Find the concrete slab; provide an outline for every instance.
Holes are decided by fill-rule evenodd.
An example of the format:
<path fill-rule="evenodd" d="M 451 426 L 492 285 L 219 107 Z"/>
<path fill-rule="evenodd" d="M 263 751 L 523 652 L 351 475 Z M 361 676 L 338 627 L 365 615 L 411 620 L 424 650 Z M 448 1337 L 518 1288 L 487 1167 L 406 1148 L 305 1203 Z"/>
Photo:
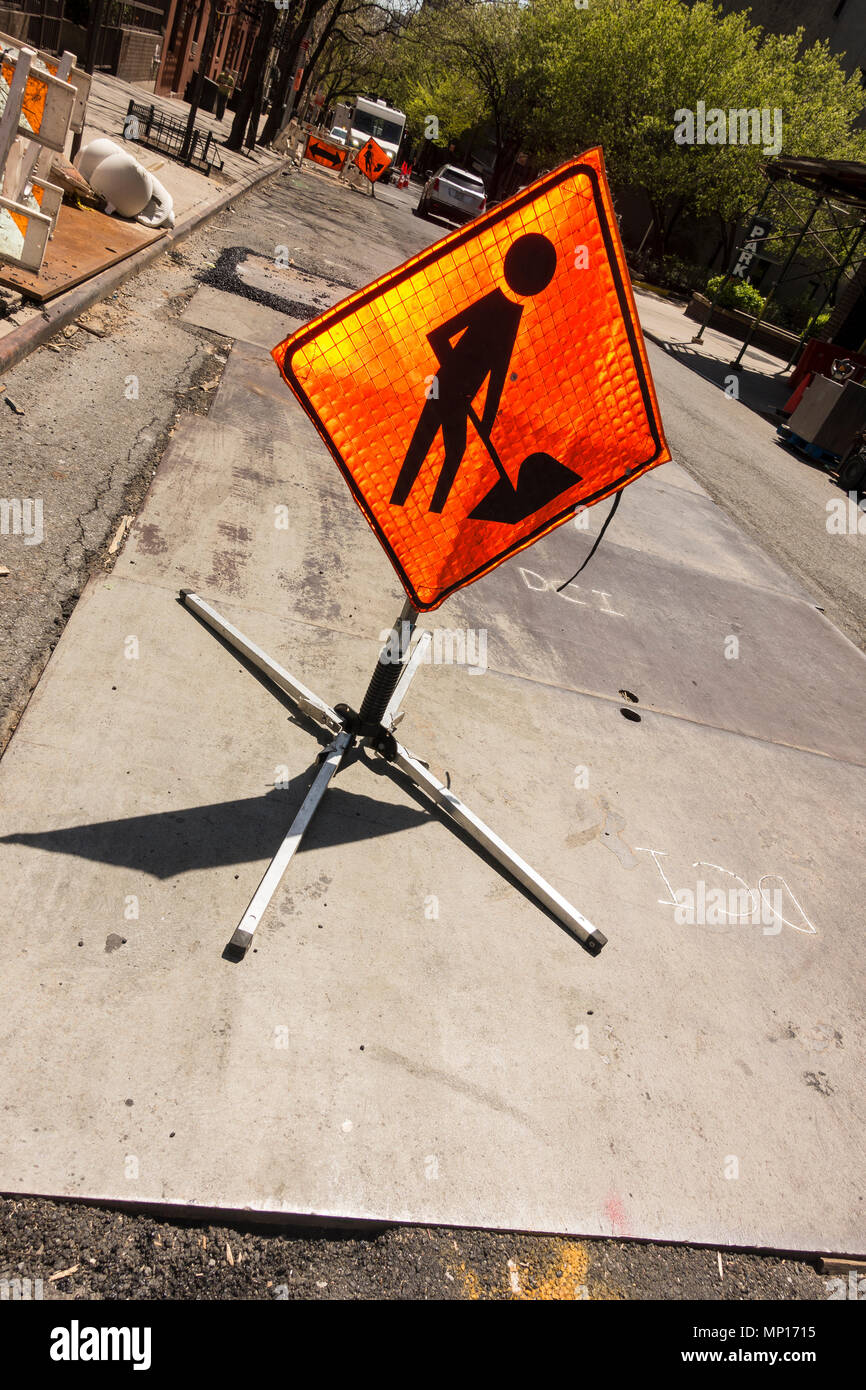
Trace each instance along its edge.
<path fill-rule="evenodd" d="M 300 434 L 289 440 L 273 439 L 267 453 L 252 444 L 247 432 L 213 420 L 190 419 L 179 423 L 152 487 L 149 505 L 138 521 L 114 573 L 158 583 L 173 592 L 191 586 L 211 600 L 226 599 L 318 624 L 333 623 L 351 632 L 358 614 L 365 614 L 377 632 L 388 625 L 402 605 L 402 589 L 386 557 L 373 538 L 335 467 L 311 451 L 315 443 Z"/>
<path fill-rule="evenodd" d="M 708 497 L 682 488 L 665 465 L 642 477 L 624 491 L 617 513 L 603 543 L 658 557 L 680 567 L 694 569 L 810 601 L 810 594 L 750 541 Z M 588 509 L 572 525 L 579 535 L 586 537 L 586 550 L 603 525 L 610 508 L 610 501 Z M 576 568 L 580 561 L 580 541 L 572 537 Z"/>
<path fill-rule="evenodd" d="M 291 317 L 259 303 L 203 284 L 198 289 L 181 316 L 185 321 L 231 338 L 242 338 L 270 349 L 300 325 L 304 320 Z"/>
<path fill-rule="evenodd" d="M 474 678 L 452 666 L 423 671 L 414 684 L 405 739 L 610 934 L 609 948 L 594 962 L 391 778 L 356 764 L 340 777 L 244 963 L 229 965 L 220 951 L 281 829 L 299 803 L 314 742 L 216 640 L 156 586 L 116 578 L 98 581 L 77 610 L 2 766 L 3 1036 L 11 1063 L 1 1080 L 0 1188 L 116 1200 L 822 1250 L 862 1251 L 863 1028 L 859 1008 L 860 933 L 850 911 L 863 847 L 862 773 L 848 766 L 649 713 L 628 724 L 613 704 L 494 673 Z M 325 653 L 339 687 L 356 690 L 376 648 L 369 635 L 333 633 L 229 605 L 227 615 L 307 675 Z M 677 925 L 668 888 L 741 886 L 780 890 L 785 924 Z M 282 764 L 289 766 L 289 790 L 272 790 Z M 123 655 L 131 634 L 140 642 L 137 660 Z M 576 768 L 586 767 L 589 786 L 576 789 Z"/>
<path fill-rule="evenodd" d="M 241 282 L 249 287 L 282 297 L 308 307 L 310 317 L 339 302 L 351 292 L 352 287 L 345 285 L 337 285 L 316 275 L 300 270 L 292 264 L 277 263 L 276 248 L 273 260 L 254 254 L 249 255 L 237 265 L 237 275 Z M 283 259 L 289 250 L 286 246 L 279 250 Z"/>
<path fill-rule="evenodd" d="M 657 485 L 681 488 L 700 496 L 709 497 L 709 492 L 680 465 L 671 459 L 665 464 L 661 465 L 649 475 L 643 475 L 653 479 Z"/>
<path fill-rule="evenodd" d="M 490 631 L 491 665 L 511 673 L 616 699 L 622 687 L 638 694 L 640 705 L 756 737 L 866 764 L 866 707 L 862 698 L 866 658 L 819 613 L 803 602 L 617 546 L 601 547 L 587 572 L 560 594 L 555 589 L 572 575 L 586 546 L 577 551 L 572 537 L 560 529 L 530 551 L 451 599 L 448 623 Z"/>
<path fill-rule="evenodd" d="M 208 417 L 211 421 L 242 429 L 250 439 L 255 450 L 269 451 L 274 440 L 291 432 L 309 441 L 315 440 L 315 432 L 306 420 L 300 418 L 296 406 L 268 349 L 239 339 L 232 349 Z"/>
<path fill-rule="evenodd" d="M 254 431 L 264 447 L 284 434 L 316 440 L 317 436 L 306 418 L 300 415 L 291 392 L 287 389 L 267 347 L 239 339 L 235 344 L 224 372 L 219 391 L 208 418 L 236 425 L 242 422 L 245 432 Z M 710 497 L 706 489 L 676 462 L 670 461 L 638 481 L 660 488 L 683 490 L 704 498 Z M 298 300 L 319 292 L 304 287 L 299 279 L 283 280 L 287 272 L 277 272 L 282 294 Z M 333 303 L 350 291 L 342 287 L 332 287 Z M 604 508 L 590 509 L 589 517 L 604 519 Z M 248 258 L 238 266 L 238 273 L 245 272 L 247 267 L 254 258 Z M 334 471 L 330 460 L 320 458 L 319 463 Z M 310 309 L 317 311 L 319 306 L 311 300 Z M 318 279 L 315 284 L 324 286 L 328 283 Z M 256 397 L 253 410 L 250 394 Z"/>
<path fill-rule="evenodd" d="M 628 546 L 601 547 L 588 592 L 564 597 L 526 585 L 519 565 L 546 580 L 571 574 L 588 537 L 564 529 L 426 619 L 426 626 L 487 626 L 487 671 L 440 663 L 418 674 L 400 737 L 610 937 L 594 961 L 386 770 L 355 763 L 341 773 L 243 963 L 220 954 L 311 777 L 317 741 L 174 596 L 191 582 L 268 651 L 328 699 L 358 700 L 401 596 L 395 577 L 306 420 L 258 368 L 257 349 L 236 346 L 211 415 L 178 428 L 120 565 L 85 591 L 0 767 L 0 938 L 6 947 L 1 1031 L 11 1065 L 0 1079 L 0 1189 L 231 1209 L 476 1225 L 851 1253 L 866 1250 L 862 1210 L 863 1050 L 857 897 L 866 823 L 857 702 L 864 658 L 802 600 L 749 582 L 767 572 L 690 488 L 665 512 L 661 471 L 645 510 L 652 534 L 703 526 L 717 572 L 665 559 L 631 512 Z M 701 908 L 713 891 L 747 893 L 714 918 Z M 740 635 L 740 658 L 724 661 L 725 633 Z M 789 746 L 810 737 L 826 756 Z"/>

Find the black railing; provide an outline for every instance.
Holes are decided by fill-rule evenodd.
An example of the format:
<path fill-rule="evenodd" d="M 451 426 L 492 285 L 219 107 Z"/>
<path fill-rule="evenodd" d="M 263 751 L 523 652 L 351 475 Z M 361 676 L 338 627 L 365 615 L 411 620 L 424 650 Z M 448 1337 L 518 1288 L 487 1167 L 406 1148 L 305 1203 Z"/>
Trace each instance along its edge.
<path fill-rule="evenodd" d="M 127 27 L 161 33 L 165 22 L 165 10 L 152 5 L 136 3 L 135 0 L 111 0 L 106 9 L 105 26 L 118 28 Z"/>
<path fill-rule="evenodd" d="M 174 157 L 180 158 L 186 134 L 186 120 L 173 117 L 152 105 L 148 105 L 130 100 L 124 123 L 124 137 L 129 140 L 136 141 Z M 215 166 L 220 171 L 223 167 L 223 162 L 218 152 L 213 134 L 195 128 L 188 157 L 184 162 L 199 166 L 208 175 Z"/>
<path fill-rule="evenodd" d="M 39 49 L 59 53 L 63 47 L 71 47 L 80 60 L 84 57 L 88 31 L 86 18 L 79 8 L 67 6 L 66 0 L 25 0 L 14 6 L 28 16 L 24 36 L 29 44 Z M 96 62 L 97 69 L 115 69 L 119 55 L 124 29 L 131 28 L 152 33 L 155 38 L 162 34 L 165 22 L 165 9 L 152 4 L 139 3 L 135 0 L 109 0 L 101 27 Z"/>

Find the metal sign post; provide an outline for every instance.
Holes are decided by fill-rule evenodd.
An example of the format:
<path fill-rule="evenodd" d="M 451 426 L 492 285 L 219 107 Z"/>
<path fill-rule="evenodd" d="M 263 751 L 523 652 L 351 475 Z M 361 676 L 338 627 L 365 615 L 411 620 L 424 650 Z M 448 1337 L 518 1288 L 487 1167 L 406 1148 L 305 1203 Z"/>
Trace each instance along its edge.
<path fill-rule="evenodd" d="M 419 611 L 407 600 L 380 655 L 359 711 L 341 703 L 332 708 L 267 655 L 193 591 L 183 589 L 179 596 L 184 605 L 267 677 L 306 716 L 331 735 L 331 741 L 318 757 L 319 769 L 310 788 L 229 943 L 237 951 L 245 953 L 328 788 L 348 752 L 357 744 L 369 749 L 408 778 L 471 839 L 515 878 L 591 955 L 599 954 L 607 938 L 465 805 L 455 793 L 432 774 L 426 764 L 397 742 L 393 732 L 400 716 L 400 707 L 431 637 L 423 632 L 413 650 L 411 644 Z"/>

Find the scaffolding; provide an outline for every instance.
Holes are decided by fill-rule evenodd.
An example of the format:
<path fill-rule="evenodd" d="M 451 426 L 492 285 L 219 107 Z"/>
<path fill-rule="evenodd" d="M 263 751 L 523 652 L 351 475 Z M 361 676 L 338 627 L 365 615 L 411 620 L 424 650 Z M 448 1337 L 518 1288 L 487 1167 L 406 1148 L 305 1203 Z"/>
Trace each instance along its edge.
<path fill-rule="evenodd" d="M 734 253 L 732 263 L 713 296 L 694 341 L 699 344 L 726 287 L 734 278 L 744 278 L 739 268 L 748 269 L 749 254 L 741 261 L 743 253 L 763 242 L 790 243 L 788 254 L 766 297 L 760 314 L 753 319 L 739 352 L 730 365 L 737 370 L 780 286 L 801 279 L 817 279 L 824 287 L 824 295 L 803 330 L 781 372 L 787 371 L 795 362 L 820 314 L 835 294 L 844 274 L 866 263 L 866 247 L 861 247 L 866 231 L 866 163 L 824 159 L 780 157 L 767 162 L 762 168 L 768 184 L 746 219 L 746 234 Z M 806 240 L 825 254 L 825 263 L 791 275 L 796 256 Z M 815 193 L 811 203 L 803 209 L 791 195 L 792 185 Z M 774 228 L 753 235 L 749 228 L 762 214 L 766 219 L 772 211 Z M 814 225 L 821 210 L 829 221 L 827 225 Z M 827 242 L 830 237 L 836 242 L 835 248 Z"/>

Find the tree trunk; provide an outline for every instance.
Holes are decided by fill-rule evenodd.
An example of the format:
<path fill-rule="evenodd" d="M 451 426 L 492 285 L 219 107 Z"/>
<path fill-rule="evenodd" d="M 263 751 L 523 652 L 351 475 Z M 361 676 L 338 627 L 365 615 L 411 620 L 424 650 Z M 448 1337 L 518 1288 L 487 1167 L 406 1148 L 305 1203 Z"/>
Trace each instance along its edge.
<path fill-rule="evenodd" d="M 685 198 L 679 198 L 675 204 L 666 224 L 663 225 L 662 246 L 662 256 L 666 255 L 669 239 L 675 226 L 684 210 L 685 202 Z"/>
<path fill-rule="evenodd" d="M 297 56 L 300 49 L 301 34 L 296 29 L 289 41 L 288 46 L 284 51 L 272 89 L 271 108 L 261 134 L 260 141 L 261 145 L 269 145 L 281 127 L 297 62 Z"/>
<path fill-rule="evenodd" d="M 497 147 L 491 179 L 490 200 L 500 200 L 507 195 L 507 187 L 516 157 L 519 152 L 520 141 L 511 137 L 497 138 Z"/>
<path fill-rule="evenodd" d="M 650 206 L 652 219 L 652 230 L 650 238 L 652 259 L 660 260 L 663 256 L 665 240 L 664 231 L 664 209 L 652 198 L 647 195 Z"/>
<path fill-rule="evenodd" d="M 301 85 L 298 92 L 298 102 L 304 94 L 310 77 L 320 58 L 328 40 L 342 11 L 343 0 L 336 0 L 332 12 L 327 21 L 320 36 L 315 49 L 309 57 L 302 76 Z"/>
<path fill-rule="evenodd" d="M 230 134 L 225 143 L 226 148 L 237 151 L 242 149 L 246 130 L 255 108 L 260 109 L 263 83 L 269 49 L 277 16 L 276 6 L 272 3 L 266 6 L 247 71 L 247 77 L 236 110 Z"/>
<path fill-rule="evenodd" d="M 318 6 L 308 1 L 287 39 L 278 71 L 278 78 L 274 85 L 270 112 L 258 142 L 266 146 L 272 142 L 282 126 L 284 115 L 296 69 L 302 42 L 312 16 Z"/>

